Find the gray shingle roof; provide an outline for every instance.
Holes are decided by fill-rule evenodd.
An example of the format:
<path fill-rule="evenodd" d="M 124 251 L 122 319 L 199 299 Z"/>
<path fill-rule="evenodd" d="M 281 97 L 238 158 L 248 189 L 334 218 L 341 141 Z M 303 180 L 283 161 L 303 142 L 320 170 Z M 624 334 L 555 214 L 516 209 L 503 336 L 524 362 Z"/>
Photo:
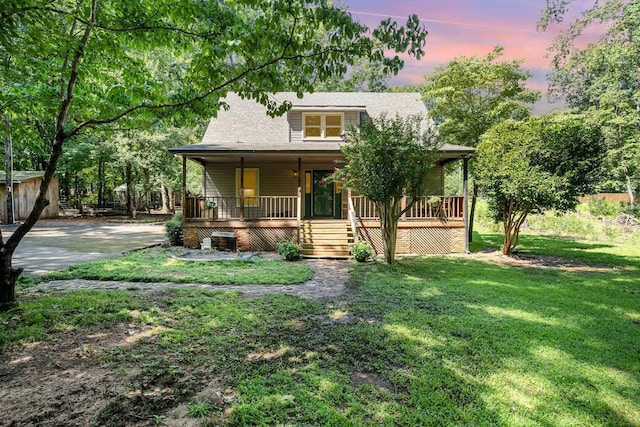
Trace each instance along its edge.
<path fill-rule="evenodd" d="M 12 174 L 12 181 L 15 183 L 19 183 L 33 179 L 43 177 L 45 172 L 43 171 L 18 171 L 14 170 Z M 4 184 L 6 181 L 6 171 L 0 171 L 0 183 Z"/>
<path fill-rule="evenodd" d="M 235 94 L 230 92 L 224 101 L 229 105 L 229 109 L 219 111 L 217 117 L 212 118 L 200 143 L 188 146 L 170 148 L 173 153 L 242 152 L 287 151 L 292 152 L 328 152 L 340 150 L 340 142 L 332 141 L 317 141 L 291 142 L 288 113 L 280 117 L 270 118 L 266 113 L 266 108 L 253 100 L 244 100 Z M 415 114 L 426 117 L 427 109 L 419 93 L 378 93 L 356 92 L 319 92 L 305 95 L 301 100 L 292 92 L 284 92 L 271 95 L 278 104 L 287 101 L 292 103 L 291 111 L 320 109 L 324 111 L 342 111 L 347 110 L 366 111 L 369 116 L 376 117 L 384 113 L 390 116 L 400 115 L 404 117 Z M 443 151 L 473 151 L 467 147 L 449 146 L 450 150 L 443 147 Z"/>

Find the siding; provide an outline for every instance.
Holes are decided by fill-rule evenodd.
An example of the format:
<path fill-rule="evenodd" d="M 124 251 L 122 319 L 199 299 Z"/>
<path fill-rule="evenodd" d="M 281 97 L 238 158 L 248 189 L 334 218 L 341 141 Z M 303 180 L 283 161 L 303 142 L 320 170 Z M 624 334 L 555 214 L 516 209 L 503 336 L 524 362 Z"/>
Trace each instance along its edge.
<path fill-rule="evenodd" d="M 259 183 L 261 196 L 297 195 L 297 177 L 293 175 L 297 167 L 297 160 L 288 162 L 266 162 L 262 163 L 250 162 L 245 162 L 245 168 L 259 168 Z M 205 166 L 206 188 L 206 196 L 235 196 L 235 184 L 236 168 L 240 166 L 225 164 L 209 164 Z M 427 195 L 443 195 L 444 185 L 442 178 L 443 166 L 435 165 L 430 172 L 427 187 Z M 333 170 L 335 166 L 333 162 L 311 161 L 302 160 L 302 174 L 301 181 L 303 192 L 305 187 L 305 171 L 312 170 Z"/>
<path fill-rule="evenodd" d="M 427 181 L 426 192 L 427 195 L 444 195 L 444 187 L 443 166 L 439 165 L 434 165 L 429 172 L 429 176 Z"/>
<path fill-rule="evenodd" d="M 267 162 L 261 163 L 249 162 L 245 162 L 245 168 L 259 168 L 259 192 L 261 196 L 280 196 L 289 195 L 293 196 L 297 194 L 297 188 L 298 178 L 293 174 L 297 169 L 297 161 L 291 161 L 287 162 Z M 206 188 L 206 196 L 235 196 L 235 183 L 236 169 L 239 165 L 231 165 L 227 164 L 209 164 L 205 166 Z M 333 170 L 334 166 L 333 162 L 306 162 L 302 160 L 302 174 L 301 181 L 303 190 L 305 185 L 304 178 L 304 171 L 312 169 Z"/>
<path fill-rule="evenodd" d="M 33 207 L 43 178 L 34 178 L 18 183 L 14 183 L 14 220 L 26 220 Z M 39 218 L 57 218 L 59 215 L 59 207 L 58 180 L 55 176 L 51 182 L 47 192 L 47 198 L 50 203 L 43 211 Z M 2 223 L 6 223 L 7 218 L 6 199 L 6 186 L 3 182 L 0 186 L 0 219 Z"/>

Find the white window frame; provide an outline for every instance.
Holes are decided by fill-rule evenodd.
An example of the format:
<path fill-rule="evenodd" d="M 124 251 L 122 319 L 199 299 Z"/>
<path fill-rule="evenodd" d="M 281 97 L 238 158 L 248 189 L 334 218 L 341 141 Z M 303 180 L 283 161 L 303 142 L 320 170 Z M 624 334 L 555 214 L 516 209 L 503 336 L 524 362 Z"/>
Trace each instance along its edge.
<path fill-rule="evenodd" d="M 344 112 L 307 112 L 302 114 L 302 139 L 305 140 L 341 140 L 341 136 L 333 137 L 326 137 L 326 116 L 341 116 L 341 129 L 340 134 L 344 134 L 345 124 L 345 116 Z M 307 116 L 320 116 L 321 120 L 320 127 L 321 134 L 320 137 L 305 137 L 306 119 Z"/>
<path fill-rule="evenodd" d="M 244 168 L 244 171 L 256 171 L 256 196 L 245 196 L 245 201 L 244 206 L 254 207 L 259 206 L 260 188 L 260 177 L 259 168 Z M 240 207 L 240 186 L 241 182 L 240 177 L 242 172 L 242 168 L 236 168 L 236 175 L 235 189 L 237 201 L 236 203 L 236 207 Z M 255 198 L 255 202 L 247 202 L 247 198 Z"/>

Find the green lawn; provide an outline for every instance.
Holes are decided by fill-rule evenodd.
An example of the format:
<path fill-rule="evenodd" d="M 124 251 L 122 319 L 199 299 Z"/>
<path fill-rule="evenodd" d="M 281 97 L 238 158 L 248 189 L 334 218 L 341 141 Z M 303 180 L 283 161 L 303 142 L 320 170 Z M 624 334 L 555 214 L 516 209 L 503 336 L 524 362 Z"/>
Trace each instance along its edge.
<path fill-rule="evenodd" d="M 130 252 L 115 258 L 97 260 L 71 266 L 63 270 L 48 273 L 43 276 L 43 280 L 76 279 L 129 281 L 136 282 L 163 282 L 219 284 L 298 284 L 313 278 L 313 271 L 302 263 L 285 262 L 279 259 L 264 259 L 257 257 L 247 260 L 218 261 L 212 262 L 182 261 L 168 256 L 172 250 L 154 248 L 146 250 Z"/>
<path fill-rule="evenodd" d="M 384 425 L 621 426 L 640 425 L 640 254 L 636 248 L 580 243 L 554 237 L 522 236 L 522 252 L 562 256 L 604 268 L 566 271 L 559 268 L 514 267 L 460 257 L 431 257 L 403 260 L 391 267 L 376 263 L 354 264 L 348 293 L 335 301 L 320 302 L 279 295 L 247 300 L 232 292 L 172 291 L 159 294 L 82 292 L 56 296 L 44 296 L 23 301 L 19 311 L 0 316 L 2 345 L 103 329 L 122 321 L 139 323 L 157 332 L 132 346 L 116 346 L 94 357 L 96 365 L 109 366 L 123 384 L 106 392 L 110 403 L 99 413 L 98 424 L 125 425 L 146 420 L 198 417 L 204 425 Z M 474 249 L 487 248 L 499 242 L 499 235 L 485 234 L 475 238 Z M 180 403 L 187 404 L 185 414 L 177 409 Z M 211 392 L 212 381 L 217 385 L 218 394 Z"/>

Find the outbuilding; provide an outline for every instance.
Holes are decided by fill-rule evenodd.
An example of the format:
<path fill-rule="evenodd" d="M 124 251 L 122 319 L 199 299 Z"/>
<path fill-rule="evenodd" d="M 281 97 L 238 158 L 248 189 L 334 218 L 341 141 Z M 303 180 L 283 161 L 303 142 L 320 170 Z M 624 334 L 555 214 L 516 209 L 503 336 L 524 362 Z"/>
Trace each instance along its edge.
<path fill-rule="evenodd" d="M 26 219 L 34 206 L 44 175 L 44 171 L 14 171 L 12 175 L 13 179 L 14 209 L 14 221 L 22 221 Z M 47 192 L 47 198 L 50 203 L 44 210 L 39 218 L 57 218 L 59 215 L 59 183 L 57 177 L 53 177 Z M 3 224 L 7 224 L 6 183 L 6 176 L 5 172 L 0 172 L 0 220 Z"/>

